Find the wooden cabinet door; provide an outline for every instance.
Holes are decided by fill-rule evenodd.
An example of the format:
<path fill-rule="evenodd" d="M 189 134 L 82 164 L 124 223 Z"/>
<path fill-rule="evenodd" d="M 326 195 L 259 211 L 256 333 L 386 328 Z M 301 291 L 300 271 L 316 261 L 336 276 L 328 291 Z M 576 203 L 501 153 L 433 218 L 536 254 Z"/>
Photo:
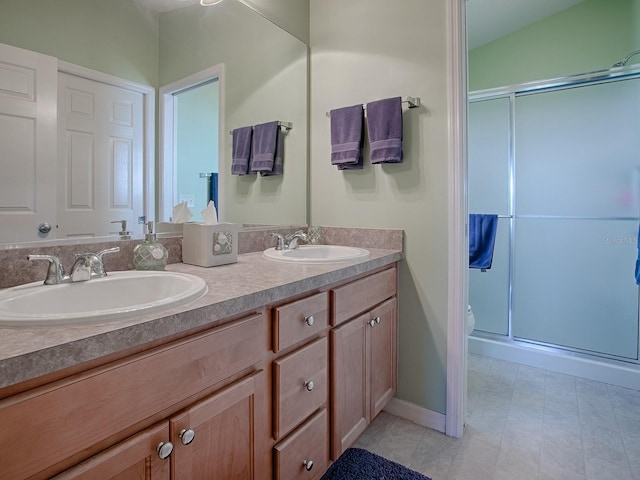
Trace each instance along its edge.
<path fill-rule="evenodd" d="M 395 394 L 397 386 L 396 341 L 397 333 L 397 300 L 393 298 L 380 305 L 371 311 L 371 318 L 373 322 L 368 329 L 370 340 L 371 357 L 370 372 L 371 403 L 370 420 L 377 416 Z"/>
<path fill-rule="evenodd" d="M 331 398 L 332 402 L 331 421 L 331 455 L 333 460 L 337 460 L 341 453 L 349 447 L 365 429 L 368 423 L 370 402 L 368 377 L 369 351 L 367 347 L 367 334 L 369 315 L 368 313 L 355 318 L 331 331 L 332 359 Z"/>
<path fill-rule="evenodd" d="M 265 409 L 265 374 L 261 371 L 242 379 L 198 402 L 170 419 L 171 438 L 175 448 L 172 457 L 172 478 L 177 479 L 212 480 L 250 480 L 268 478 L 269 468 L 262 463 L 268 455 L 265 438 L 269 435 Z M 194 435 L 191 442 L 188 441 L 192 431 Z"/>
<path fill-rule="evenodd" d="M 55 480 L 170 480 L 170 457 L 162 460 L 157 453 L 158 444 L 169 442 L 169 425 L 167 421 L 163 421 L 96 455 L 76 466 L 54 477 Z"/>

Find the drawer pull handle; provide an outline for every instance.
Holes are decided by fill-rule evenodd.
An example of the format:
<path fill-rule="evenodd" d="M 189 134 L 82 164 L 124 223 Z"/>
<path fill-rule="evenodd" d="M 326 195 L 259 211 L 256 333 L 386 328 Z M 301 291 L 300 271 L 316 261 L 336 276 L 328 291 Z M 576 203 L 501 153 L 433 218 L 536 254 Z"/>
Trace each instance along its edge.
<path fill-rule="evenodd" d="M 307 471 L 311 471 L 314 465 L 314 462 L 311 460 L 304 460 L 303 463 Z"/>
<path fill-rule="evenodd" d="M 172 443 L 170 442 L 160 442 L 156 448 L 158 455 L 158 457 L 162 460 L 166 460 L 170 456 L 172 452 L 174 447 Z"/>
<path fill-rule="evenodd" d="M 184 445 L 188 445 L 193 441 L 195 437 L 195 433 L 194 430 L 190 429 L 182 429 L 179 434 L 180 439 L 182 444 Z"/>
<path fill-rule="evenodd" d="M 304 385 L 307 390 L 308 391 L 312 391 L 314 387 L 314 382 L 311 380 L 304 382 Z"/>
<path fill-rule="evenodd" d="M 308 315 L 310 316 L 305 317 L 304 322 L 309 326 L 313 326 L 315 320 L 313 315 Z"/>

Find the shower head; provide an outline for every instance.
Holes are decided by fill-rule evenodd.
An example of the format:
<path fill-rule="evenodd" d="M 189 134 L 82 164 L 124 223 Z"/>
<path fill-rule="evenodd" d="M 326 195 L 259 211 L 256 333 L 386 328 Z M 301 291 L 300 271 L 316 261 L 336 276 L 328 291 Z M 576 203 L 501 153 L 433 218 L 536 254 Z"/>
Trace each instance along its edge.
<path fill-rule="evenodd" d="M 637 50 L 632 52 L 628 55 L 622 60 L 614 64 L 613 64 L 611 68 L 620 67 L 622 67 L 626 65 L 630 58 L 634 56 L 635 55 L 640 54 L 640 50 Z"/>

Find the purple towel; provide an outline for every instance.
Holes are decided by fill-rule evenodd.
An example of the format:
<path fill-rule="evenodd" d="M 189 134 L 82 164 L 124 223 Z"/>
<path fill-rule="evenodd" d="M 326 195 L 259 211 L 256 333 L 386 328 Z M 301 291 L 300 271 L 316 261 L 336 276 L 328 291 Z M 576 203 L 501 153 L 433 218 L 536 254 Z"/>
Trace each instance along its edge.
<path fill-rule="evenodd" d="M 276 136 L 276 147 L 274 156 L 273 167 L 271 171 L 261 171 L 260 174 L 262 176 L 268 176 L 283 175 L 283 166 L 284 144 L 284 133 L 280 127 L 278 126 Z"/>
<path fill-rule="evenodd" d="M 252 125 L 235 129 L 232 132 L 232 156 L 231 175 L 245 175 L 249 173 L 249 165 L 251 156 L 251 152 L 253 129 Z"/>
<path fill-rule="evenodd" d="M 252 145 L 252 155 L 250 169 L 251 172 L 272 172 L 274 164 L 277 143 L 278 121 L 270 122 L 254 126 L 254 131 Z"/>
<path fill-rule="evenodd" d="M 403 126 L 401 100 L 400 96 L 387 99 L 371 102 L 366 105 L 367 117 L 367 124 L 370 147 L 370 158 L 372 164 L 383 163 L 401 163 L 403 160 L 402 141 L 403 137 Z"/>
<path fill-rule="evenodd" d="M 337 165 L 339 169 L 363 169 L 363 163 L 362 147 L 363 143 L 363 104 L 331 110 L 330 114 L 331 122 L 331 161 L 332 165 Z"/>

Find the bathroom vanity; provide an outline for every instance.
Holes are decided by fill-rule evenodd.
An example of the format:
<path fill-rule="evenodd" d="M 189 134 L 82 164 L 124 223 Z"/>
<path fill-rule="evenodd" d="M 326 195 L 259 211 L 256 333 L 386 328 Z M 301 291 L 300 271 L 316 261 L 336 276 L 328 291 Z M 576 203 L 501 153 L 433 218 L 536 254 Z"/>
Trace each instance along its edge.
<path fill-rule="evenodd" d="M 0 357 L 3 381 L 0 391 L 0 449 L 3 453 L 0 479 L 54 478 L 61 479 L 155 478 L 168 479 L 319 479 L 327 468 L 351 444 L 394 395 L 396 387 L 397 263 L 402 257 L 401 251 L 372 249 L 367 259 L 342 264 L 308 265 L 282 264 L 264 259 L 260 253 L 241 255 L 237 264 L 207 269 L 181 264 L 170 265 L 167 269 L 202 276 L 210 289 L 204 297 L 185 306 L 157 314 L 96 325 L 0 330 L 1 341 L 21 345 L 25 352 Z"/>

